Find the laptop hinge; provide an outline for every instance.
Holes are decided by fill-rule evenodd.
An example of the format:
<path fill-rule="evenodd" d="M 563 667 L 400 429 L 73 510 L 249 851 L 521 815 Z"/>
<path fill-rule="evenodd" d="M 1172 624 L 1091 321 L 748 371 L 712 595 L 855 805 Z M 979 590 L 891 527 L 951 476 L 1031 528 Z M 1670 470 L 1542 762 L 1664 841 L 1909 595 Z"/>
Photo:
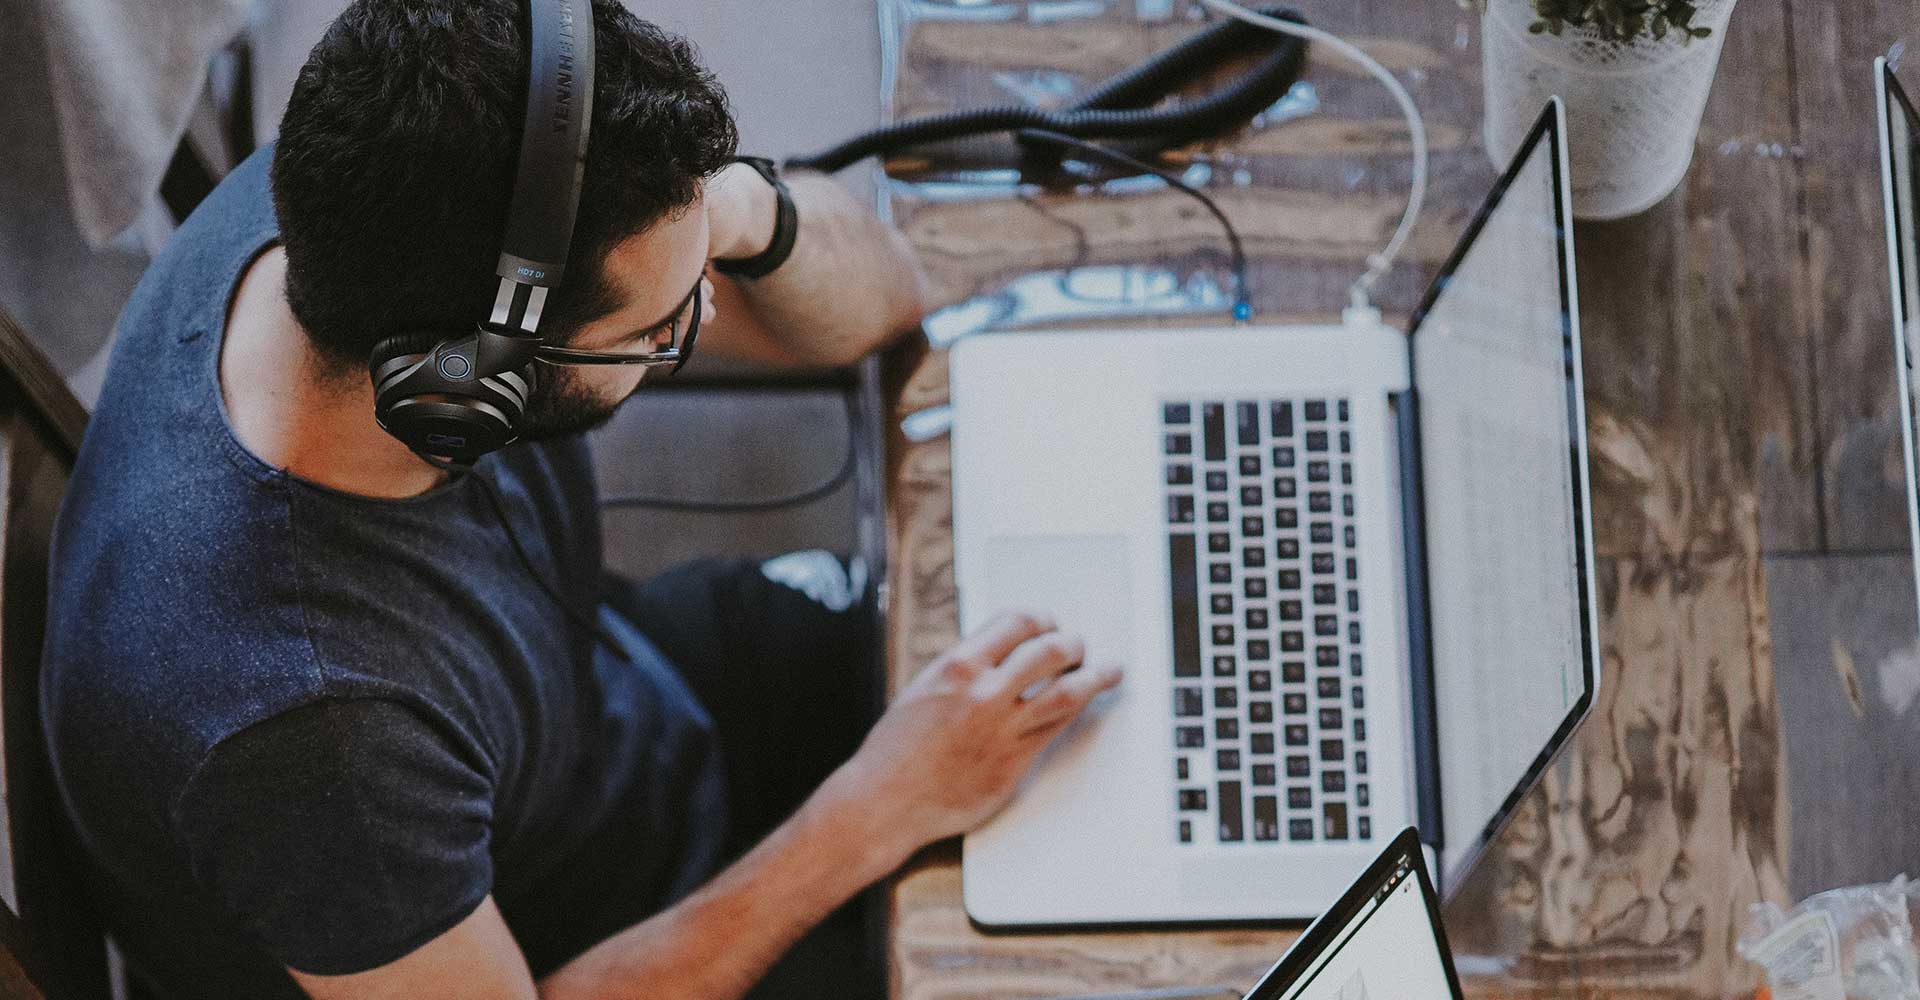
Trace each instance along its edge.
<path fill-rule="evenodd" d="M 1443 846 L 1440 789 L 1437 715 L 1431 639 L 1431 627 L 1424 525 L 1425 521 L 1417 391 L 1410 389 L 1388 395 L 1395 423 L 1401 488 L 1402 546 L 1406 561 L 1406 597 L 1409 649 L 1409 679 L 1416 821 L 1424 842 L 1438 850 Z"/>

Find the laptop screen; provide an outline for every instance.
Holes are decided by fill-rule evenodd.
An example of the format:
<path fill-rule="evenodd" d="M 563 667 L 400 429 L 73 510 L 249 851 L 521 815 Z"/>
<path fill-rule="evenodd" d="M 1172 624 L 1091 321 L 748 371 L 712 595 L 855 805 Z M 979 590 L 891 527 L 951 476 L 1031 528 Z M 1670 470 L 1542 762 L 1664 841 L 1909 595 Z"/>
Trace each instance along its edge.
<path fill-rule="evenodd" d="M 1437 282 L 1415 321 L 1412 382 L 1418 395 L 1434 728 L 1443 885 L 1449 893 L 1590 705 L 1598 677 L 1593 635 L 1584 421 L 1580 398 L 1577 314 L 1572 290 L 1570 220 L 1565 216 L 1561 113 L 1556 105 L 1545 114 Z"/>
<path fill-rule="evenodd" d="M 1916 576 L 1920 576 L 1920 496 L 1916 496 L 1915 433 L 1920 427 L 1920 405 L 1912 369 L 1916 349 L 1920 349 L 1920 235 L 1920 218 L 1916 218 L 1916 193 L 1920 186 L 1920 116 L 1884 57 L 1874 63 L 1881 118 L 1882 166 L 1893 309 L 1896 371 L 1907 407 L 1902 414 L 1902 429 L 1907 469 L 1910 533 L 1915 540 Z"/>
<path fill-rule="evenodd" d="M 1431 890 L 1423 880 L 1418 842 L 1408 831 L 1389 849 L 1327 914 L 1308 931 L 1262 983 L 1247 995 L 1249 1000 L 1441 1000 L 1459 995 Z"/>
<path fill-rule="evenodd" d="M 1916 152 L 1920 150 L 1920 115 L 1884 59 L 1877 64 L 1880 75 L 1886 143 L 1883 164 L 1887 186 L 1888 229 L 1893 261 L 1895 320 L 1905 332 L 1906 355 L 1911 358 L 1915 334 L 1920 326 L 1920 267 L 1916 267 L 1916 251 L 1920 249 L 1920 237 L 1916 237 L 1915 195 L 1920 183 L 1920 175 L 1916 175 Z"/>

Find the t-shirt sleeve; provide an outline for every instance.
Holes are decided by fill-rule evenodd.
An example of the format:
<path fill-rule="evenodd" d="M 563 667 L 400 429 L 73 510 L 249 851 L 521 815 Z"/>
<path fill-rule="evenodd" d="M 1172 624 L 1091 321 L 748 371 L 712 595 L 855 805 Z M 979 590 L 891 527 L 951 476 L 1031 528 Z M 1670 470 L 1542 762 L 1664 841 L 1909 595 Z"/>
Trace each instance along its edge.
<path fill-rule="evenodd" d="M 344 974 L 378 967 L 408 954 L 469 916 L 492 888 L 490 837 L 492 786 L 479 761 L 412 709 L 387 699 L 324 700 L 287 711 L 232 735 L 215 746 L 175 801 L 176 833 L 197 884 L 271 955 L 292 969 L 319 974 Z"/>

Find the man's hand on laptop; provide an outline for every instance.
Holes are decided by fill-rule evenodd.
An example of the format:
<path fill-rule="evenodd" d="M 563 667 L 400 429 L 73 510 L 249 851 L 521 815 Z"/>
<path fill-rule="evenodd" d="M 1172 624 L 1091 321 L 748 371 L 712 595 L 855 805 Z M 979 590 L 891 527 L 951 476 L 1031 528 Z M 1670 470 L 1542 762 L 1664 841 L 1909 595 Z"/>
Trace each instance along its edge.
<path fill-rule="evenodd" d="M 1060 631 L 1049 617 L 1028 611 L 1002 614 L 930 664 L 899 694 L 854 757 L 828 780 L 826 794 L 850 796 L 862 803 L 887 838 L 883 845 L 902 861 L 925 844 L 977 828 L 1006 804 L 1040 752 L 1077 717 L 1094 697 L 1118 684 L 1122 675 L 1118 666 L 1080 668 L 1085 652 L 1081 638 Z"/>
<path fill-rule="evenodd" d="M 1014 613 L 1001 616 L 926 667 L 899 695 L 860 748 L 794 816 L 728 869 L 672 907 L 601 942 L 546 977 L 537 987 L 492 896 L 460 924 L 403 958 L 374 970 L 342 976 L 294 975 L 317 1000 L 361 1000 L 373 997 L 544 998 L 658 996 L 741 997 L 803 933 L 865 886 L 891 872 L 925 844 L 975 828 L 1005 805 L 1038 754 L 1100 693 L 1120 682 L 1118 668 L 1080 669 L 1085 647 L 1041 614 Z"/>

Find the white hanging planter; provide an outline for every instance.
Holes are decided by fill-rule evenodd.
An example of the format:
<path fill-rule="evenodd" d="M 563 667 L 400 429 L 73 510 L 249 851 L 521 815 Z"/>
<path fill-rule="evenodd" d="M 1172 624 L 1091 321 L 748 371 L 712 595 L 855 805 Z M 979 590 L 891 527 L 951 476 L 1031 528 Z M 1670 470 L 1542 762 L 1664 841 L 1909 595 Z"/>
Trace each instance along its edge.
<path fill-rule="evenodd" d="M 1501 166 L 1517 151 L 1548 98 L 1558 93 L 1567 104 L 1576 217 L 1609 220 L 1636 214 L 1659 202 L 1681 183 L 1689 166 L 1729 21 L 1737 0 L 1697 0 L 1693 25 L 1711 29 L 1710 36 L 1684 41 L 1677 31 L 1660 40 L 1647 35 L 1627 43 L 1609 41 L 1591 29 L 1567 26 L 1560 35 L 1529 30 L 1538 19 L 1530 0 L 1489 0 L 1483 17 L 1484 138 L 1489 157 Z"/>

